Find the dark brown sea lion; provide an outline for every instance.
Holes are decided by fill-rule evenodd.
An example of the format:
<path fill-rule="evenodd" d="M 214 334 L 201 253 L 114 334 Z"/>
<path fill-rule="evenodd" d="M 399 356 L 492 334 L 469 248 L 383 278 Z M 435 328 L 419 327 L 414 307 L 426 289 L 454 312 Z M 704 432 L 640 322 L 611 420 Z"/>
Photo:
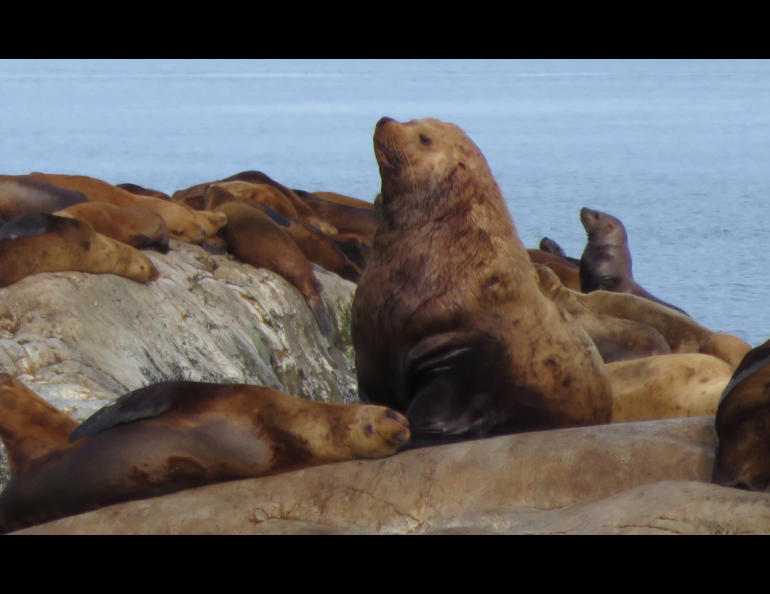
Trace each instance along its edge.
<path fill-rule="evenodd" d="M 374 204 L 369 202 L 334 192 L 319 191 L 315 191 L 311 193 L 316 197 L 335 203 L 357 208 L 362 208 L 370 210 L 374 210 Z"/>
<path fill-rule="evenodd" d="M 74 271 L 94 273 L 110 273 L 142 283 L 153 281 L 159 277 L 159 273 L 147 256 L 135 249 L 97 233 L 86 222 L 42 213 L 30 213 L 13 219 L 0 229 L 0 287 L 6 287 L 35 273 Z"/>
<path fill-rule="evenodd" d="M 333 241 L 337 244 L 349 260 L 362 270 L 366 267 L 372 252 L 372 241 L 368 238 L 359 235 L 349 234 L 339 234 L 332 236 Z"/>
<path fill-rule="evenodd" d="M 164 254 L 168 253 L 170 236 L 166 222 L 161 216 L 149 209 L 139 206 L 120 207 L 104 203 L 89 202 L 79 204 L 54 214 L 58 216 L 73 218 L 86 222 L 97 232 L 108 237 L 137 249 L 153 249 Z"/>
<path fill-rule="evenodd" d="M 539 291 L 536 273 L 518 236 L 502 195 L 482 154 L 459 127 L 433 119 L 417 120 L 402 124 L 385 117 L 375 127 L 374 148 L 382 180 L 381 222 L 374 240 L 374 252 L 355 295 L 352 314 L 352 329 L 360 396 L 364 402 L 378 403 L 406 413 L 417 445 L 523 431 L 606 423 L 611 419 L 612 395 L 599 353 L 585 332 L 565 313 Z"/>
<path fill-rule="evenodd" d="M 231 182 L 219 182 L 213 185 L 223 188 L 235 197 L 247 203 L 254 201 L 264 204 L 285 217 L 298 219 L 298 213 L 296 209 L 284 194 L 272 186 L 265 184 L 256 184 L 240 181 L 233 181 Z M 204 195 L 204 203 L 206 210 L 213 210 L 206 203 L 205 193 Z"/>
<path fill-rule="evenodd" d="M 23 176 L 10 176 L 0 175 L 0 217 L 6 221 L 27 213 L 38 212 L 51 214 L 74 205 L 88 201 L 87 197 L 80 192 L 70 190 L 38 180 L 33 179 Z"/>
<path fill-rule="evenodd" d="M 226 185 L 215 184 L 208 188 L 204 197 L 207 210 L 216 210 L 219 206 L 232 202 L 241 202 L 259 210 L 268 216 L 292 238 L 308 260 L 352 282 L 357 282 L 360 278 L 362 272 L 360 268 L 351 262 L 335 242 L 313 226 L 302 220 L 285 217 L 271 208 L 267 205 L 252 199 L 234 196 L 228 189 Z M 233 183 L 246 183 L 244 182 L 229 182 Z"/>
<path fill-rule="evenodd" d="M 377 228 L 377 219 L 373 209 L 357 208 L 324 200 L 304 191 L 295 189 L 294 192 L 320 217 L 334 226 L 339 233 L 351 233 L 361 235 L 372 238 Z"/>
<path fill-rule="evenodd" d="M 538 274 L 539 286 L 544 295 L 571 315 L 593 341 L 605 363 L 636 359 L 658 355 L 670 354 L 671 350 L 661 334 L 647 325 L 592 312 L 583 304 L 575 293 L 565 288 L 552 270 L 545 266 L 535 264 L 535 268 Z"/>
<path fill-rule="evenodd" d="M 220 385 L 178 381 L 161 383 L 129 393 L 101 410 L 78 427 L 70 418 L 53 408 L 12 377 L 2 373 L 0 383 L 0 432 L 13 464 L 13 478 L 0 496 L 0 531 L 6 532 L 130 500 L 141 499 L 217 482 L 272 475 L 307 467 L 360 458 L 376 458 L 390 455 L 409 438 L 408 424 L 401 415 L 382 407 L 317 403 L 289 396 L 270 388 L 245 385 Z"/>
<path fill-rule="evenodd" d="M 580 260 L 578 259 L 568 257 L 562 248 L 556 242 L 549 238 L 543 237 L 539 245 L 539 249 L 560 257 L 567 260 L 579 268 L 580 264 Z"/>
<path fill-rule="evenodd" d="M 580 214 L 581 221 L 588 235 L 588 242 L 581 258 L 580 271 L 581 291 L 585 293 L 601 290 L 635 295 L 674 309 L 686 315 L 683 310 L 659 299 L 648 292 L 635 281 L 632 274 L 632 260 L 628 244 L 627 232 L 620 220 L 608 214 L 583 207 Z"/>
<path fill-rule="evenodd" d="M 327 338 L 331 336 L 332 326 L 320 293 L 323 287 L 316 277 L 309 262 L 300 249 L 284 229 L 261 211 L 240 202 L 229 202 L 218 207 L 217 212 L 222 212 L 227 216 L 228 222 L 220 232 L 227 242 L 228 250 L 238 259 L 257 268 L 264 268 L 275 272 L 297 288 L 309 306 L 322 332 Z"/>
<path fill-rule="evenodd" d="M 721 398 L 716 416 L 716 429 L 719 440 L 713 481 L 719 485 L 753 491 L 770 492 L 770 340 L 748 353 L 735 371 Z"/>
<path fill-rule="evenodd" d="M 123 189 L 133 194 L 138 195 L 156 198 L 168 201 L 172 201 L 171 197 L 167 194 L 157 190 L 145 188 L 144 187 L 129 183 L 125 183 L 123 184 L 117 184 L 116 187 Z"/>

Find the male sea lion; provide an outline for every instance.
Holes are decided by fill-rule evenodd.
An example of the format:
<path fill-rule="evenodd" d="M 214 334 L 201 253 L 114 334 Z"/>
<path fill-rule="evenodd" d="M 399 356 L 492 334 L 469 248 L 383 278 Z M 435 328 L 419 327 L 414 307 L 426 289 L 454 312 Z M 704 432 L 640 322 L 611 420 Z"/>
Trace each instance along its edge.
<path fill-rule="evenodd" d="M 599 290 L 636 295 L 676 310 L 687 315 L 683 310 L 659 299 L 648 292 L 635 281 L 632 274 L 632 260 L 628 244 L 627 233 L 624 226 L 617 218 L 599 211 L 583 208 L 580 214 L 581 221 L 587 233 L 588 241 L 580 261 L 580 273 L 581 289 L 584 294 Z"/>
<path fill-rule="evenodd" d="M 0 175 L 0 218 L 9 221 L 18 216 L 32 212 L 40 212 L 50 214 L 77 204 L 87 202 L 87 197 L 80 192 L 68 190 L 52 184 L 22 176 L 10 176 Z"/>
<path fill-rule="evenodd" d="M 156 198 L 168 201 L 172 201 L 171 197 L 167 194 L 157 190 L 145 188 L 131 183 L 125 183 L 121 184 L 117 184 L 116 187 L 123 189 L 133 194 L 138 195 Z"/>
<path fill-rule="evenodd" d="M 636 359 L 658 355 L 670 354 L 671 350 L 661 334 L 649 326 L 635 322 L 595 313 L 583 305 L 575 293 L 564 287 L 554 272 L 546 266 L 535 264 L 540 288 L 544 295 L 571 315 L 592 340 L 605 363 Z"/>
<path fill-rule="evenodd" d="M 607 423 L 611 420 L 612 396 L 599 353 L 585 332 L 565 313 L 539 291 L 535 272 L 483 154 L 459 127 L 433 119 L 415 120 L 404 124 L 383 117 L 375 128 L 374 148 L 382 180 L 381 222 L 374 240 L 374 252 L 353 300 L 352 329 L 360 396 L 363 401 L 382 404 L 406 413 L 417 444 L 479 437 L 512 432 Z"/>
<path fill-rule="evenodd" d="M 607 364 L 604 369 L 612 385 L 613 395 L 613 423 L 709 416 L 716 414 L 719 399 L 733 372 L 732 366 L 714 357 L 700 354 L 669 354 Z"/>
<path fill-rule="evenodd" d="M 42 213 L 30 213 L 14 219 L 0 229 L 0 287 L 6 287 L 30 275 L 45 272 L 79 271 L 99 274 L 110 273 L 142 283 L 158 280 L 159 273 L 147 256 L 135 249 L 97 233 L 86 222 Z"/>
<path fill-rule="evenodd" d="M 713 482 L 723 486 L 770 493 L 770 340 L 747 354 L 732 376 L 722 395 L 716 415 L 716 429 L 719 442 L 715 462 Z"/>
<path fill-rule="evenodd" d="M 593 312 L 645 324 L 657 330 L 670 346 L 672 353 L 699 353 L 712 355 L 725 361 L 735 368 L 751 349 L 750 345 L 738 337 L 730 334 L 715 333 L 693 320 L 688 316 L 670 308 L 633 295 L 603 291 L 596 291 L 587 295 L 575 294 L 576 298 L 584 305 Z"/>
<path fill-rule="evenodd" d="M 172 202 L 133 194 L 106 182 L 85 176 L 33 173 L 28 177 L 41 180 L 62 187 L 82 192 L 92 202 L 101 202 L 123 207 L 130 206 L 142 206 L 148 208 L 163 217 L 167 224 L 171 238 L 188 243 L 199 244 L 207 237 L 217 232 L 226 222 L 222 216 L 211 213 L 197 213 Z"/>
<path fill-rule="evenodd" d="M 80 426 L 7 374 L 0 374 L 0 434 L 6 446 L 13 471 L 12 479 L 0 496 L 0 531 L 5 532 L 118 503 L 230 480 L 271 475 L 312 466 L 360 458 L 376 458 L 390 455 L 409 438 L 408 424 L 401 415 L 382 407 L 317 403 L 289 396 L 270 388 L 245 385 L 220 385 L 181 381 L 166 382 L 131 392 L 94 414 Z"/>
<path fill-rule="evenodd" d="M 79 204 L 54 214 L 58 216 L 73 218 L 86 222 L 97 232 L 108 237 L 137 249 L 153 249 L 165 255 L 169 250 L 169 233 L 167 225 L 163 218 L 152 210 L 139 206 L 120 207 L 105 203 L 88 202 Z"/>
<path fill-rule="evenodd" d="M 339 204 L 357 208 L 362 208 L 370 210 L 374 210 L 374 204 L 369 202 L 348 196 L 333 192 L 315 191 L 311 193 L 316 197 Z"/>
<path fill-rule="evenodd" d="M 295 189 L 294 192 L 320 217 L 334 226 L 339 233 L 353 233 L 372 238 L 377 228 L 377 219 L 373 209 L 357 208 L 324 200 L 304 191 Z"/>
<path fill-rule="evenodd" d="M 332 326 L 320 294 L 323 287 L 316 277 L 310 264 L 300 249 L 283 228 L 262 212 L 241 202 L 229 202 L 218 207 L 217 212 L 222 212 L 227 216 L 228 222 L 220 232 L 227 242 L 228 250 L 240 260 L 257 268 L 264 268 L 275 272 L 297 288 L 309 306 L 322 332 L 327 338 L 331 336 Z"/>

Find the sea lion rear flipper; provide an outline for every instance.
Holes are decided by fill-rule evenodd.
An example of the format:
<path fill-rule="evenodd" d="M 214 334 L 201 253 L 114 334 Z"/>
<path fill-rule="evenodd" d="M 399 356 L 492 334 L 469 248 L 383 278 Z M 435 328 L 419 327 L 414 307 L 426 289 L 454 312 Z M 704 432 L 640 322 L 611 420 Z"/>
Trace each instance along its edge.
<path fill-rule="evenodd" d="M 40 457 L 54 450 L 66 442 L 69 435 L 78 427 L 78 423 L 45 401 L 9 374 L 0 374 L 0 436 L 6 448 L 12 473 L 26 462 Z"/>

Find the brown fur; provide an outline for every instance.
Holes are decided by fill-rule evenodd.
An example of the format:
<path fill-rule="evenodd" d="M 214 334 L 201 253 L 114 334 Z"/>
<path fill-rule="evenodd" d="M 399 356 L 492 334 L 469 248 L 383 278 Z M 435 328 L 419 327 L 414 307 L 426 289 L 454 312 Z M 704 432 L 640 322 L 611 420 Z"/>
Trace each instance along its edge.
<path fill-rule="evenodd" d="M 98 412 L 73 434 L 77 424 L 45 403 L 10 376 L 0 375 L 0 410 L 10 409 L 12 414 L 0 416 L 0 433 L 12 459 L 17 460 L 11 482 L 0 496 L 0 530 L 9 531 L 124 501 L 151 497 L 206 484 L 251 477 L 267 476 L 306 467 L 359 458 L 375 458 L 390 455 L 410 437 L 406 419 L 382 407 L 317 403 L 289 396 L 267 387 L 171 382 L 155 385 L 122 397 L 117 403 Z M 40 438 L 38 449 L 30 445 L 35 438 Z"/>
<path fill-rule="evenodd" d="M 266 184 L 255 184 L 239 181 L 232 182 L 220 182 L 214 185 L 224 189 L 236 198 L 247 203 L 250 201 L 254 201 L 264 204 L 268 206 L 285 217 L 294 218 L 298 218 L 298 214 L 296 209 L 285 195 L 278 190 Z M 205 206 L 206 210 L 212 210 L 209 206 Z M 204 196 L 204 204 L 206 204 L 205 195 Z"/>
<path fill-rule="evenodd" d="M 369 202 L 348 196 L 333 192 L 321 192 L 315 191 L 311 193 L 317 197 L 327 201 L 356 208 L 361 208 L 370 210 L 374 210 L 374 204 Z"/>
<path fill-rule="evenodd" d="M 22 176 L 10 176 L 0 175 L 0 218 L 9 221 L 18 216 L 29 213 L 46 213 L 50 214 L 77 204 L 87 202 L 87 198 L 83 193 L 70 190 L 38 180 Z"/>
<path fill-rule="evenodd" d="M 35 273 L 74 271 L 94 273 L 110 273 L 142 283 L 153 281 L 159 277 L 159 273 L 147 256 L 135 249 L 97 233 L 85 222 L 51 215 L 30 213 L 3 227 L 2 232 L 6 234 L 11 226 L 23 231 L 29 217 L 40 217 L 36 223 L 45 226 L 45 233 L 13 239 L 0 239 L 0 287 L 6 287 Z"/>
<path fill-rule="evenodd" d="M 533 268 L 483 154 L 457 126 L 429 119 L 401 124 L 384 117 L 375 128 L 374 145 L 382 179 L 381 222 L 374 240 L 374 252 L 354 298 L 352 325 L 360 398 L 406 412 L 414 435 L 428 442 L 540 429 L 607 423 L 611 418 L 612 396 L 600 356 L 590 339 L 571 317 L 541 294 Z"/>
<path fill-rule="evenodd" d="M 122 184 L 117 184 L 116 187 L 123 189 L 133 194 L 138 195 L 151 197 L 168 201 L 172 201 L 171 197 L 167 194 L 157 190 L 145 188 L 131 183 L 126 183 Z"/>
<path fill-rule="evenodd" d="M 350 233 L 372 238 L 377 230 L 377 220 L 375 212 L 371 209 L 359 208 L 352 207 L 321 199 L 312 194 L 299 190 L 293 190 L 319 217 L 335 226 L 339 233 Z"/>
<path fill-rule="evenodd" d="M 59 216 L 64 216 L 87 222 L 96 232 L 137 249 L 151 248 L 163 253 L 168 253 L 170 236 L 166 222 L 161 216 L 149 209 L 138 206 L 120 207 L 104 203 L 89 202 L 71 207 L 55 214 Z"/>

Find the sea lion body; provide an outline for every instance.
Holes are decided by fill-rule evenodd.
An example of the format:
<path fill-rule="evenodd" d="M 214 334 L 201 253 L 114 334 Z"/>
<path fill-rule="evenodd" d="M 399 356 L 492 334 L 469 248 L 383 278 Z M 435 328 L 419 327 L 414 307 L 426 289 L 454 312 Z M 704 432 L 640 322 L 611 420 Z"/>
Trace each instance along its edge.
<path fill-rule="evenodd" d="M 716 415 L 716 429 L 719 442 L 715 461 L 713 482 L 723 486 L 770 493 L 770 340 L 749 352 L 735 371 L 721 398 Z"/>
<path fill-rule="evenodd" d="M 612 396 L 600 356 L 590 339 L 569 316 L 541 294 L 533 269 L 497 185 L 481 152 L 457 126 L 429 119 L 402 124 L 385 117 L 377 125 L 373 141 L 382 179 L 381 222 L 374 240 L 374 252 L 353 300 L 352 327 L 360 399 L 406 412 L 416 445 L 521 431 L 605 423 L 611 418 Z"/>
<path fill-rule="evenodd" d="M 62 432 L 58 426 L 39 457 L 23 451 L 10 483 L 0 496 L 0 531 L 9 531 L 125 501 L 146 498 L 213 483 L 244 478 L 267 476 L 297 469 L 358 458 L 374 458 L 390 455 L 409 438 L 408 424 L 401 415 L 380 407 L 317 403 L 289 396 L 271 388 L 243 385 L 221 385 L 190 382 L 165 382 L 129 393 L 98 412 L 57 444 Z M 0 376 L 0 400 L 25 403 L 33 399 L 9 376 Z M 35 425 L 34 419 L 28 419 L 24 428 L 12 427 L 18 433 Z M 46 427 L 53 415 L 47 410 Z M 0 426 L 9 424 L 2 418 Z"/>
<path fill-rule="evenodd" d="M 374 210 L 374 204 L 369 202 L 334 192 L 319 191 L 315 191 L 311 193 L 317 197 L 327 201 L 355 208 L 361 208 L 370 210 Z"/>
<path fill-rule="evenodd" d="M 533 264 L 545 266 L 549 268 L 556 274 L 563 285 L 572 290 L 580 292 L 581 288 L 580 284 L 579 267 L 569 260 L 545 251 L 538 249 L 527 249 L 528 255 Z"/>
<path fill-rule="evenodd" d="M 132 194 L 150 197 L 168 201 L 172 201 L 172 197 L 163 192 L 157 190 L 145 188 L 136 184 L 128 183 L 121 184 L 117 184 L 116 187 L 127 191 Z"/>
<path fill-rule="evenodd" d="M 620 220 L 608 214 L 583 207 L 580 214 L 581 221 L 588 235 L 588 241 L 580 261 L 580 273 L 581 289 L 584 294 L 599 290 L 635 295 L 674 309 L 686 315 L 683 310 L 653 296 L 634 280 L 632 273 L 632 259 L 628 244 L 627 232 Z"/>
<path fill-rule="evenodd" d="M 711 356 L 699 354 L 669 354 L 607 364 L 605 369 L 613 390 L 613 423 L 631 422 L 715 415 L 721 394 L 733 374 L 733 368 L 723 361 Z"/>
<path fill-rule="evenodd" d="M 77 271 L 99 274 L 110 273 L 142 283 L 153 281 L 159 277 L 159 273 L 147 256 L 137 250 L 97 233 L 87 223 L 73 219 L 40 213 L 30 213 L 16 218 L 0 228 L 0 287 L 6 287 L 35 273 Z"/>
<path fill-rule="evenodd" d="M 51 214 L 77 204 L 87 202 L 87 197 L 80 192 L 70 190 L 38 180 L 33 179 L 23 176 L 10 176 L 0 175 L 0 219 L 8 221 L 24 214 L 37 212 Z"/>
<path fill-rule="evenodd" d="M 170 237 L 167 224 L 163 218 L 152 210 L 139 206 L 120 207 L 105 203 L 87 202 L 66 209 L 55 214 L 59 216 L 65 216 L 87 222 L 96 232 L 137 249 L 154 249 L 164 254 L 169 252 L 169 241 Z"/>
<path fill-rule="evenodd" d="M 324 200 L 314 195 L 304 191 L 295 189 L 294 192 L 320 217 L 334 226 L 338 233 L 353 233 L 373 238 L 377 228 L 377 219 L 373 209 L 351 207 L 346 205 Z"/>
<path fill-rule="evenodd" d="M 223 188 L 236 198 L 247 203 L 251 201 L 259 202 L 268 206 L 285 217 L 290 218 L 298 218 L 298 212 L 289 199 L 281 192 L 272 186 L 265 184 L 256 184 L 240 181 L 234 181 L 232 182 L 219 182 L 213 185 Z M 207 205 L 205 210 L 212 210 Z"/>

